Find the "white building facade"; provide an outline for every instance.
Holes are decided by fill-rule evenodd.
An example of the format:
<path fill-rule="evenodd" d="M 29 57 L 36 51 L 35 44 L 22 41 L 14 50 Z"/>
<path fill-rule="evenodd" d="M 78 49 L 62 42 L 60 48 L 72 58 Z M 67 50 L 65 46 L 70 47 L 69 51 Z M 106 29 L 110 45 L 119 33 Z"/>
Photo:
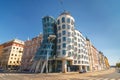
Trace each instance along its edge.
<path fill-rule="evenodd" d="M 89 67 L 88 53 L 86 47 L 86 40 L 84 36 L 77 30 L 75 30 L 75 24 L 74 26 L 75 21 L 73 17 L 69 14 L 71 13 L 65 12 L 63 12 L 57 19 L 57 59 L 60 60 L 61 60 L 62 64 L 61 62 L 62 66 L 62 72 L 64 72 L 71 71 L 75 69 L 75 71 L 77 70 L 81 70 L 83 69 L 87 71 L 87 67 Z"/>

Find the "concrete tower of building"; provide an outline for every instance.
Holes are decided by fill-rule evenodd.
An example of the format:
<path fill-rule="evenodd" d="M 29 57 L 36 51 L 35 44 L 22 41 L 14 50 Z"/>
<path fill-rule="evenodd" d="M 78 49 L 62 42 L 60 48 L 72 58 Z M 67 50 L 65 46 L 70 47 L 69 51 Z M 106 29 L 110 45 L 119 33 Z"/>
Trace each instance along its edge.
<path fill-rule="evenodd" d="M 64 11 L 66 12 L 61 13 L 61 14 L 57 19 L 57 56 L 61 61 L 62 59 L 62 72 L 67 72 L 67 60 L 73 60 L 74 50 L 74 18 L 69 14 L 71 13 Z"/>
<path fill-rule="evenodd" d="M 85 70 L 87 70 L 87 66 L 89 66 L 88 61 L 89 61 L 88 59 L 88 55 L 86 47 L 86 40 L 78 30 L 75 30 L 75 24 L 74 26 L 75 21 L 73 17 L 71 16 L 69 12 L 65 11 L 64 12 L 60 14 L 60 15 L 57 19 L 57 59 L 60 60 L 61 60 L 62 68 L 62 72 L 65 72 L 70 71 L 76 69 L 77 71 L 77 68 L 83 69 L 83 66 Z"/>

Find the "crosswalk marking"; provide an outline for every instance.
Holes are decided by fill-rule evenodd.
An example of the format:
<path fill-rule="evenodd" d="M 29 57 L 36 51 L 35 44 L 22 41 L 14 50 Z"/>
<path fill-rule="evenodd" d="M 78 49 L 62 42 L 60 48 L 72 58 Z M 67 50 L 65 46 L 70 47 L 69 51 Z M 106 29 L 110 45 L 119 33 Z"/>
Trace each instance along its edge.
<path fill-rule="evenodd" d="M 120 80 L 120 79 L 116 78 L 118 79 L 114 78 L 99 78 L 95 77 L 97 78 L 91 77 L 89 77 L 82 80 Z"/>

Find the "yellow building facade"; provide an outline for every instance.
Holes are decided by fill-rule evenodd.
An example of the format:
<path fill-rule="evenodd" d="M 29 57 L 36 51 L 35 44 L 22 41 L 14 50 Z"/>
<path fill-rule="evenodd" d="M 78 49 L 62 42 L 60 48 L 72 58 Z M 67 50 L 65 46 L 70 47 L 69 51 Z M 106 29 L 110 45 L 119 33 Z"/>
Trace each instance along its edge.
<path fill-rule="evenodd" d="M 7 68 L 17 67 L 21 65 L 21 60 L 23 52 L 24 43 L 25 42 L 17 39 L 15 39 L 10 41 L 9 41 L 2 44 L 0 45 L 2 46 L 1 49 L 2 53 L 1 54 L 0 60 L 0 64 L 3 69 L 9 69 Z"/>

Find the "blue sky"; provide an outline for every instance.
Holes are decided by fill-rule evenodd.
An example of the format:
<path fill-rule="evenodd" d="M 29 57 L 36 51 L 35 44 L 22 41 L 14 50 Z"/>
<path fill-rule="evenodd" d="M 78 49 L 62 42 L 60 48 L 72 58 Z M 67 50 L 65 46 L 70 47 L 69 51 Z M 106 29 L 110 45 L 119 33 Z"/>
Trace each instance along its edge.
<path fill-rule="evenodd" d="M 105 56 L 107 56 L 111 65 L 114 65 L 120 58 L 120 21 L 120 0 L 0 0 L 0 43 L 2 43 L 10 40 L 16 38 L 23 40 L 25 40 L 29 37 L 30 38 L 32 38 L 36 36 L 41 32 L 42 32 L 42 27 L 41 18 L 44 16 L 49 15 L 54 17 L 57 18 L 62 11 L 63 13 L 63 9 L 69 11 L 74 18 L 75 20 L 75 24 L 78 30 L 79 29 L 83 34 L 83 35 L 88 37 L 97 49 L 103 52 Z M 63 1 L 63 5 L 60 5 L 60 1 Z"/>

